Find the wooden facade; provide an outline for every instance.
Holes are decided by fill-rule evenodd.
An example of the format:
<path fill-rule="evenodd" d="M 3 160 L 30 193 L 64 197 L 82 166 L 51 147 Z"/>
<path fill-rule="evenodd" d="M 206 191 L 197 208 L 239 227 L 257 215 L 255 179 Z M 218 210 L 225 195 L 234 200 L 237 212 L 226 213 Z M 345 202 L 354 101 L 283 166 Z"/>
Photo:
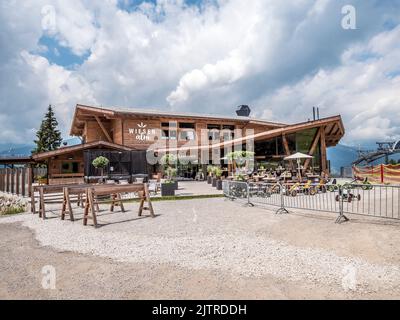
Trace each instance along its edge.
<path fill-rule="evenodd" d="M 221 149 L 234 145 L 243 144 L 250 139 L 256 144 L 256 159 L 261 161 L 274 159 L 278 160 L 296 151 L 304 152 L 314 156 L 318 159 L 320 171 L 328 172 L 329 168 L 326 153 L 327 148 L 336 145 L 345 133 L 341 117 L 337 116 L 295 124 L 276 123 L 248 117 L 204 115 L 185 113 L 171 113 L 163 111 L 142 110 L 138 109 L 106 108 L 81 105 L 77 105 L 75 111 L 71 128 L 70 135 L 81 137 L 83 143 L 79 146 L 64 148 L 55 151 L 34 156 L 34 160 L 45 161 L 49 164 L 49 175 L 51 179 L 65 177 L 74 173 L 78 177 L 85 175 L 84 168 L 83 150 L 94 148 L 128 151 L 129 150 L 143 151 L 155 146 L 155 151 L 170 152 L 175 150 L 188 151 L 195 149 L 199 151 L 206 150 L 211 147 Z M 306 161 L 305 166 L 310 166 L 310 161 Z"/>

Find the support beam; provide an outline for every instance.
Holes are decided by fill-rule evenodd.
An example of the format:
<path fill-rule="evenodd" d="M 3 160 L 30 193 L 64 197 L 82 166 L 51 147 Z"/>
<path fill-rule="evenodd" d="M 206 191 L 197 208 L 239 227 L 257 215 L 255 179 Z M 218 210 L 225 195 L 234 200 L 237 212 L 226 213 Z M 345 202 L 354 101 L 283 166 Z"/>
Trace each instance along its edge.
<path fill-rule="evenodd" d="M 286 156 L 290 156 L 290 151 L 287 139 L 286 140 L 286 135 L 284 134 L 282 134 L 282 140 L 284 149 Z M 294 165 L 292 160 L 289 161 L 290 168 L 294 168 Z"/>
<path fill-rule="evenodd" d="M 326 147 L 325 132 L 325 128 L 323 127 L 320 128 L 321 132 L 320 144 L 321 152 L 321 170 L 322 172 L 327 174 L 327 158 Z"/>
<path fill-rule="evenodd" d="M 286 155 L 289 156 L 290 156 L 290 151 L 287 140 L 285 135 L 283 133 L 282 137 L 283 145 L 285 152 Z"/>
<path fill-rule="evenodd" d="M 95 118 L 101 129 L 105 135 L 109 142 L 113 142 L 111 138 L 111 137 L 106 129 L 98 116 L 96 114 Z"/>
<path fill-rule="evenodd" d="M 312 144 L 308 153 L 308 155 L 313 156 L 313 155 L 318 144 L 321 136 L 321 127 L 317 132 L 313 140 Z M 311 161 L 311 159 L 306 159 L 304 165 L 304 170 L 307 170 Z"/>

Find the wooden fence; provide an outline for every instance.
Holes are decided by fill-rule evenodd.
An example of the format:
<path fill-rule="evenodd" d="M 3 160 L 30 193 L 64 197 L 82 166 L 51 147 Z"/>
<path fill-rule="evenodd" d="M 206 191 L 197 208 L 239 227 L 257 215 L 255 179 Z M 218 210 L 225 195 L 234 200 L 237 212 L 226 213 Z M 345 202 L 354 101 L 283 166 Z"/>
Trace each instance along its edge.
<path fill-rule="evenodd" d="M 30 196 L 32 188 L 32 173 L 31 168 L 8 168 L 4 169 L 0 169 L 0 191 L 3 192 L 17 195 L 26 196 Z"/>

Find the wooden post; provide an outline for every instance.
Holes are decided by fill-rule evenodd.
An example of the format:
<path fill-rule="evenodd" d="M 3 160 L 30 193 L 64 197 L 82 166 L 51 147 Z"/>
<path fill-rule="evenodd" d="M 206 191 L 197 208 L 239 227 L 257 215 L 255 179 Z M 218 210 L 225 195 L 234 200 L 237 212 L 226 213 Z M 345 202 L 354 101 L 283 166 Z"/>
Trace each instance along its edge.
<path fill-rule="evenodd" d="M 33 192 L 32 184 L 34 179 L 33 178 L 33 170 L 31 166 L 29 166 L 27 170 L 27 178 L 28 192 L 28 196 L 32 196 Z"/>
<path fill-rule="evenodd" d="M 92 188 L 87 188 L 86 191 L 86 199 L 84 212 L 83 225 L 87 226 L 87 222 L 88 218 L 90 218 L 93 220 L 93 223 L 96 228 L 97 228 L 97 219 L 95 209 L 94 196 L 93 194 L 94 192 Z M 91 213 L 91 216 L 89 217 L 89 213 Z"/>
<path fill-rule="evenodd" d="M 9 193 L 10 191 L 10 170 L 8 167 L 6 170 L 6 193 Z"/>
<path fill-rule="evenodd" d="M 18 168 L 16 168 L 16 189 L 15 193 L 18 195 L 20 195 L 20 184 L 21 170 Z"/>
<path fill-rule="evenodd" d="M 144 187 L 144 191 L 139 193 L 139 195 L 141 199 L 139 209 L 139 216 L 143 216 L 142 215 L 143 210 L 149 210 L 150 212 L 151 217 L 155 218 L 153 207 L 151 201 L 149 192 L 148 187 L 148 186 L 145 182 Z M 148 207 L 144 207 L 144 204 L 146 200 L 147 202 Z"/>
<path fill-rule="evenodd" d="M 155 217 L 153 208 L 150 197 L 150 193 L 148 188 L 148 184 L 146 182 L 144 185 L 145 192 L 144 192 L 148 206 L 148 208 L 150 212 L 151 217 Z"/>
<path fill-rule="evenodd" d="M 21 175 L 21 194 L 24 198 L 26 195 L 26 168 L 22 168 Z"/>
<path fill-rule="evenodd" d="M 39 217 L 46 219 L 45 206 L 44 191 L 42 186 L 39 190 L 39 197 L 40 195 L 39 204 L 40 202 L 39 209 Z"/>
<path fill-rule="evenodd" d="M 384 182 L 384 166 L 382 163 L 380 166 L 380 179 L 382 185 Z"/>
<path fill-rule="evenodd" d="M 3 169 L 0 169 L 0 191 L 3 192 L 4 192 L 4 176 Z"/>
<path fill-rule="evenodd" d="M 313 156 L 314 153 L 320 139 L 321 134 L 321 130 L 320 128 L 317 132 L 316 136 L 315 136 L 310 149 L 308 153 L 308 155 Z M 304 168 L 305 172 L 307 170 L 309 165 L 311 161 L 311 159 L 306 159 L 304 164 Z"/>
<path fill-rule="evenodd" d="M 32 190 L 30 194 L 31 202 L 31 212 L 32 214 L 36 214 L 36 201 L 34 191 Z"/>
<path fill-rule="evenodd" d="M 69 191 L 68 187 L 64 187 L 63 190 L 63 202 L 61 216 L 61 220 L 64 220 L 66 212 L 68 212 L 71 221 L 74 221 L 73 211 L 72 208 Z"/>
<path fill-rule="evenodd" d="M 290 156 L 290 151 L 287 139 L 286 140 L 286 135 L 284 134 L 282 134 L 282 141 L 284 149 L 286 156 Z M 291 159 L 289 162 L 290 169 L 293 169 L 293 162 Z"/>
<path fill-rule="evenodd" d="M 320 140 L 321 154 L 321 172 L 325 173 L 329 173 L 327 171 L 327 160 L 326 147 L 325 132 L 325 128 L 323 127 L 320 128 L 321 134 Z"/>
<path fill-rule="evenodd" d="M 10 173 L 11 187 L 11 194 L 14 194 L 15 192 L 15 169 L 10 169 Z"/>

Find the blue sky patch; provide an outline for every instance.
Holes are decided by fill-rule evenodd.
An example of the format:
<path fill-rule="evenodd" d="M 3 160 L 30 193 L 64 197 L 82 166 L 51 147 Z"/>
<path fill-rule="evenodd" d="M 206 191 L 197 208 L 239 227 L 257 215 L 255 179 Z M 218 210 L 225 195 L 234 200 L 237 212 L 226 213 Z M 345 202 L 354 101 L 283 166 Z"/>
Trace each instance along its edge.
<path fill-rule="evenodd" d="M 83 64 L 85 60 L 89 57 L 90 53 L 87 53 L 81 56 L 76 55 L 68 48 L 61 46 L 60 45 L 57 40 L 51 37 L 46 36 L 42 36 L 38 42 L 39 46 L 43 48 L 43 50 L 39 50 L 39 52 L 34 52 L 46 58 L 50 63 L 55 64 L 62 66 L 67 69 L 73 69 L 77 66 Z"/>

